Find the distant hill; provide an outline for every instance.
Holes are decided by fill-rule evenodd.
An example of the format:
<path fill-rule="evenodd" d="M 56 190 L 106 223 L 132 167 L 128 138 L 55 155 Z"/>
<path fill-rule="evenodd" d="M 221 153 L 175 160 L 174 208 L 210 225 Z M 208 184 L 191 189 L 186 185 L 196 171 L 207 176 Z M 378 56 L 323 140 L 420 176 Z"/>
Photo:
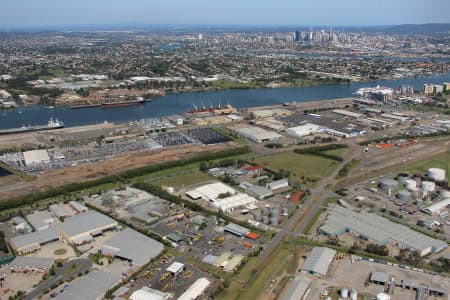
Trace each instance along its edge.
<path fill-rule="evenodd" d="M 392 33 L 405 34 L 409 33 L 422 34 L 429 34 L 441 32 L 450 32 L 450 23 L 428 23 L 426 24 L 409 24 L 397 25 L 389 27 L 384 28 L 383 32 L 384 31 L 388 33 Z"/>

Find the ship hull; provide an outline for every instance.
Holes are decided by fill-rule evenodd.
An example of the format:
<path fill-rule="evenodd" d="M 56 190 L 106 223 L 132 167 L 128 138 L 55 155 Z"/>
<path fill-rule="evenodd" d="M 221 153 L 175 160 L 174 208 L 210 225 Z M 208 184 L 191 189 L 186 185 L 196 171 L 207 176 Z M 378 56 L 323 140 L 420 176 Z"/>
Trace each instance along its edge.
<path fill-rule="evenodd" d="M 106 103 L 102 103 L 101 106 L 102 108 L 106 108 L 123 107 L 139 105 L 144 103 L 144 101 L 130 101 L 128 102 Z"/>
<path fill-rule="evenodd" d="M 45 126 L 36 126 L 24 128 L 16 128 L 10 129 L 0 130 L 0 135 L 16 134 L 21 133 L 31 132 L 40 131 L 44 131 L 58 129 L 64 128 L 64 125 L 60 125 L 60 126 L 49 127 Z"/>

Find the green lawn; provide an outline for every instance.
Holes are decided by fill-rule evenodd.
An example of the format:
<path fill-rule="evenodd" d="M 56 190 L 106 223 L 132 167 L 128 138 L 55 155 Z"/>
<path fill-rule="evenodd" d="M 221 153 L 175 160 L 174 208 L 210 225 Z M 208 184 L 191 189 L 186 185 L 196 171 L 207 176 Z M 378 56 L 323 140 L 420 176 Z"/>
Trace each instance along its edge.
<path fill-rule="evenodd" d="M 199 171 L 198 169 L 192 169 L 188 172 L 179 174 L 154 181 L 153 184 L 161 186 L 169 186 L 177 188 L 184 186 L 189 186 L 201 182 L 206 181 L 211 179 L 207 173 Z"/>
<path fill-rule="evenodd" d="M 348 149 L 346 148 L 339 148 L 341 149 L 337 149 L 325 151 L 323 152 L 330 155 L 342 156 L 342 154 Z"/>
<path fill-rule="evenodd" d="M 240 273 L 234 278 L 229 287 L 225 289 L 218 295 L 216 299 L 257 299 L 259 295 L 263 292 L 269 280 L 282 269 L 287 269 L 292 263 L 288 258 L 293 251 L 292 244 L 288 243 L 283 243 L 278 247 L 277 247 L 269 258 L 262 263 L 258 258 L 251 258 Z M 247 288 L 244 288 L 244 284 L 252 277 L 252 273 L 257 269 L 262 270 L 251 282 Z"/>
<path fill-rule="evenodd" d="M 318 179 L 329 174 L 338 163 L 337 161 L 332 160 L 313 155 L 307 155 L 290 152 L 284 152 L 258 158 L 257 157 L 256 162 L 261 165 L 272 169 L 285 170 L 290 171 L 293 179 L 302 183 L 302 175 L 311 179 Z"/>
<path fill-rule="evenodd" d="M 447 169 L 450 165 L 450 152 L 445 152 L 447 153 L 440 154 L 431 158 L 424 160 L 410 163 L 405 167 L 401 170 L 411 173 L 420 173 L 425 174 L 428 170 L 428 169 L 433 167 L 438 168 Z M 447 172 L 447 179 L 449 175 L 447 170 Z"/>

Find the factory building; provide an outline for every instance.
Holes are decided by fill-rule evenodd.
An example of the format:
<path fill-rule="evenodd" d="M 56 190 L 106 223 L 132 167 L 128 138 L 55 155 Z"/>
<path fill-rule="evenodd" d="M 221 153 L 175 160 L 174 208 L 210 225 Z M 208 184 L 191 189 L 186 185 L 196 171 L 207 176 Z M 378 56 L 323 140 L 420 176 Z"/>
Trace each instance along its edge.
<path fill-rule="evenodd" d="M 301 269 L 302 272 L 322 277 L 325 277 L 328 271 L 328 269 L 336 254 L 335 250 L 325 247 L 314 247 L 310 254 L 308 256 L 303 265 Z"/>
<path fill-rule="evenodd" d="M 53 258 L 36 257 L 24 256 L 17 256 L 9 265 L 10 269 L 15 272 L 26 272 L 30 271 L 44 273 L 48 272 L 52 266 L 54 262 Z"/>
<path fill-rule="evenodd" d="M 59 204 L 53 204 L 49 206 L 49 208 L 53 216 L 57 218 L 66 218 L 70 216 L 68 212 L 65 210 L 63 205 Z"/>
<path fill-rule="evenodd" d="M 269 183 L 266 184 L 266 188 L 267 188 L 272 191 L 284 188 L 289 187 L 289 184 L 288 179 L 281 179 L 279 180 L 273 181 Z"/>
<path fill-rule="evenodd" d="M 71 243 L 78 245 L 91 241 L 94 237 L 101 234 L 105 231 L 115 229 L 117 228 L 118 224 L 116 221 L 105 215 L 99 213 L 95 211 L 89 211 L 84 213 L 78 214 L 66 219 L 60 226 L 62 237 Z"/>
<path fill-rule="evenodd" d="M 128 261 L 133 265 L 138 266 L 142 266 L 152 259 L 158 256 L 164 248 L 163 244 L 144 235 L 132 229 L 128 228 L 119 232 L 104 242 L 100 250 L 104 256 L 105 255 L 115 257 Z"/>
<path fill-rule="evenodd" d="M 50 162 L 50 158 L 46 149 L 41 149 L 37 150 L 32 150 L 23 152 L 24 161 L 27 166 L 35 164 L 47 163 Z"/>
<path fill-rule="evenodd" d="M 269 142 L 273 142 L 278 140 L 282 137 L 280 134 L 270 131 L 258 127 L 252 126 L 248 126 L 250 127 L 244 127 L 236 130 L 237 133 L 242 136 L 250 140 L 258 143 Z"/>
<path fill-rule="evenodd" d="M 132 300 L 167 300 L 172 299 L 173 295 L 169 293 L 167 293 L 154 289 L 145 286 L 140 289 L 133 292 L 130 297 L 129 299 Z"/>
<path fill-rule="evenodd" d="M 254 185 L 245 189 L 245 192 L 249 195 L 258 199 L 258 200 L 262 200 L 273 195 L 273 192 L 269 189 L 265 187 L 256 185 Z"/>
<path fill-rule="evenodd" d="M 34 232 L 13 237 L 10 241 L 11 246 L 20 254 L 24 254 L 32 252 L 40 249 L 42 245 L 58 240 L 59 236 L 57 231 L 51 227 L 46 229 Z"/>
<path fill-rule="evenodd" d="M 69 205 L 76 213 L 80 213 L 87 212 L 88 210 L 88 208 L 80 203 L 76 201 L 71 201 L 70 200 Z"/>
<path fill-rule="evenodd" d="M 439 214 L 440 211 L 450 206 L 450 198 L 448 199 L 446 199 L 433 204 L 421 210 L 423 212 L 428 214 L 433 215 Z"/>
<path fill-rule="evenodd" d="M 217 201 L 220 195 L 228 194 L 233 195 L 237 192 L 232 188 L 220 182 L 208 184 L 196 188 L 196 189 L 184 193 L 193 200 L 202 199 L 213 202 Z"/>
<path fill-rule="evenodd" d="M 88 274 L 83 276 L 76 280 L 72 282 L 69 289 L 65 289 L 63 293 L 58 294 L 54 299 L 57 300 L 70 300 L 91 299 L 95 300 L 102 299 L 107 291 L 116 284 L 120 282 L 122 276 L 97 270 L 93 270 Z"/>
<path fill-rule="evenodd" d="M 210 281 L 208 279 L 204 278 L 200 278 L 194 282 L 178 299 L 179 300 L 193 300 L 197 299 L 202 295 L 204 294 L 207 289 L 210 285 Z"/>
<path fill-rule="evenodd" d="M 309 294 L 309 292 L 311 284 L 311 279 L 308 278 L 302 275 L 297 275 L 291 284 L 282 298 L 282 300 L 305 300 Z"/>
<path fill-rule="evenodd" d="M 302 125 L 286 129 L 286 134 L 292 137 L 302 137 L 317 133 L 323 132 L 323 128 L 321 126 L 311 123 L 307 123 Z"/>
<path fill-rule="evenodd" d="M 224 227 L 224 231 L 231 233 L 239 237 L 243 237 L 244 236 L 250 232 L 250 230 L 244 227 L 233 223 L 229 223 L 228 225 Z"/>
<path fill-rule="evenodd" d="M 43 230 L 48 228 L 53 224 L 54 220 L 50 212 L 44 211 L 35 211 L 31 214 L 26 215 L 26 218 L 36 231 L 38 231 Z"/>
<path fill-rule="evenodd" d="M 171 273 L 174 276 L 178 274 L 179 274 L 185 270 L 185 265 L 183 263 L 177 262 L 173 262 L 170 266 L 166 268 L 166 271 Z"/>
<path fill-rule="evenodd" d="M 258 201 L 256 199 L 246 194 L 242 193 L 240 193 L 224 198 L 217 198 L 217 199 L 212 205 L 219 210 L 227 214 L 233 212 L 236 208 L 241 207 L 245 207 L 249 209 L 253 209 L 256 208 L 254 204 Z"/>
<path fill-rule="evenodd" d="M 387 219 L 372 213 L 363 212 L 359 213 L 352 210 L 338 206 L 334 206 L 329 212 L 325 221 L 319 230 L 329 236 L 335 237 L 347 232 L 354 234 L 361 238 L 375 242 L 380 245 L 384 245 L 390 243 L 400 248 L 404 248 L 418 251 L 422 257 L 430 253 L 437 253 L 443 250 L 448 246 L 446 242 L 432 238 L 412 230 L 405 226 L 391 222 Z"/>

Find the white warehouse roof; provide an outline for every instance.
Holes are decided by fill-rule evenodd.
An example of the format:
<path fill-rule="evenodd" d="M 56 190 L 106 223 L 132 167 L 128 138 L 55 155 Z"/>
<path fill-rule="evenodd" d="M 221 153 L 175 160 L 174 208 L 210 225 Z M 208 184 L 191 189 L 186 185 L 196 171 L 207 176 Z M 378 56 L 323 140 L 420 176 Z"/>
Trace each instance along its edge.
<path fill-rule="evenodd" d="M 238 193 L 238 194 L 228 197 L 220 199 L 217 199 L 213 204 L 216 208 L 224 212 L 229 212 L 240 206 L 245 206 L 253 204 L 255 204 L 257 200 L 255 198 L 243 193 Z"/>
<path fill-rule="evenodd" d="M 256 142 L 275 141 L 281 138 L 282 137 L 280 134 L 270 131 L 254 126 L 249 126 L 251 127 L 246 127 L 238 129 L 237 133 L 251 140 Z"/>
<path fill-rule="evenodd" d="M 11 238 L 10 241 L 14 248 L 21 251 L 25 248 L 32 247 L 35 245 L 41 245 L 47 243 L 51 241 L 58 240 L 59 237 L 57 231 L 51 227 L 46 229 L 34 232 L 27 234 L 21 235 Z"/>
<path fill-rule="evenodd" d="M 308 256 L 304 263 L 302 268 L 302 272 L 310 272 L 314 274 L 318 274 L 324 277 L 328 271 L 329 266 L 333 260 L 335 255 L 336 255 L 336 251 L 332 249 L 325 247 L 314 247 L 310 254 Z"/>
<path fill-rule="evenodd" d="M 179 300 L 194 300 L 204 293 L 205 290 L 209 287 L 210 283 L 209 279 L 204 278 L 200 278 L 192 284 L 178 299 Z"/>
<path fill-rule="evenodd" d="M 306 124 L 286 129 L 286 133 L 290 136 L 297 137 L 301 137 L 309 135 L 315 133 L 322 132 L 323 130 L 321 126 L 314 124 L 310 123 L 306 123 Z"/>
<path fill-rule="evenodd" d="M 46 149 L 42 149 L 38 150 L 32 150 L 23 152 L 24 159 L 26 165 L 37 164 L 38 164 L 51 161 L 50 160 L 50 158 Z"/>
<path fill-rule="evenodd" d="M 133 292 L 130 297 L 129 299 L 132 300 L 166 300 L 172 298 L 172 294 L 168 293 L 167 293 L 144 286 L 140 289 Z"/>
<path fill-rule="evenodd" d="M 449 204 L 450 206 L 450 198 L 443 200 L 433 204 L 422 210 L 425 212 L 431 214 L 435 214 L 440 211 L 440 210 L 446 208 Z"/>
<path fill-rule="evenodd" d="M 192 197 L 200 195 L 203 199 L 208 200 L 213 202 L 217 200 L 218 196 L 221 194 L 229 193 L 233 196 L 236 192 L 234 189 L 220 182 L 219 182 L 208 184 L 198 187 L 192 191 L 188 191 L 187 195 Z"/>

